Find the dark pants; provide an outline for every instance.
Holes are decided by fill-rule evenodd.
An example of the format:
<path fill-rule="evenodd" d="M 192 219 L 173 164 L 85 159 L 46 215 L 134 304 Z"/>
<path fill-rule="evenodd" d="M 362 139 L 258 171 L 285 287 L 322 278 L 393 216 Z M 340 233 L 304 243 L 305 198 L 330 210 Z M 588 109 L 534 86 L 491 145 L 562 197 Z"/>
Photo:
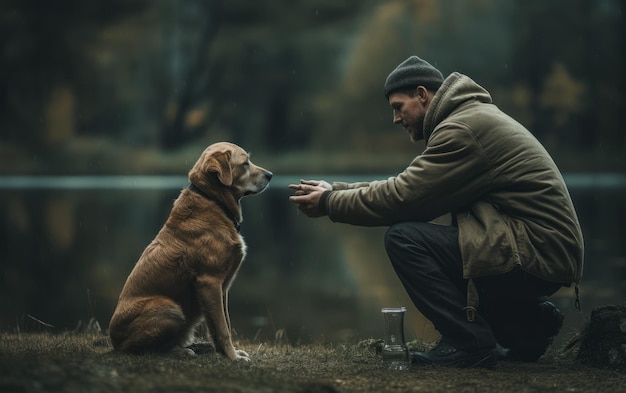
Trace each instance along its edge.
<path fill-rule="evenodd" d="M 496 346 L 496 342 L 507 348 L 523 346 L 527 338 L 528 328 L 539 315 L 538 304 L 542 297 L 548 296 L 557 291 L 560 285 L 543 281 L 518 270 L 502 275 L 474 279 L 479 292 L 480 304 L 475 320 L 469 323 L 464 309 L 467 305 L 467 280 L 463 278 L 462 262 L 458 239 L 458 227 L 417 222 L 408 222 L 392 225 L 385 234 L 385 245 L 387 253 L 396 272 L 417 309 L 432 322 L 442 336 L 442 340 L 462 350 L 470 350 Z"/>

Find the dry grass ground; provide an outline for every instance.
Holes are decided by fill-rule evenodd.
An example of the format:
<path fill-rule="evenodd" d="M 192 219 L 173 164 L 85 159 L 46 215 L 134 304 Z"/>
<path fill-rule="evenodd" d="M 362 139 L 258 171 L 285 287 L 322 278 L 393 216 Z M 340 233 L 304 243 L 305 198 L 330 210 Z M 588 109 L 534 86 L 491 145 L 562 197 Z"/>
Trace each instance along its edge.
<path fill-rule="evenodd" d="M 386 372 L 382 367 L 380 357 L 368 342 L 340 345 L 315 345 L 295 347 L 280 345 L 238 343 L 238 347 L 246 350 L 251 356 L 252 362 L 231 362 L 212 352 L 185 358 L 169 355 L 130 356 L 113 352 L 105 338 L 97 335 L 0 333 L 0 392 L 253 392 L 456 392 L 626 392 L 626 374 L 615 371 L 595 369 L 565 358 L 552 355 L 532 364 L 499 364 L 495 371 L 428 367 L 413 367 L 407 372 Z"/>

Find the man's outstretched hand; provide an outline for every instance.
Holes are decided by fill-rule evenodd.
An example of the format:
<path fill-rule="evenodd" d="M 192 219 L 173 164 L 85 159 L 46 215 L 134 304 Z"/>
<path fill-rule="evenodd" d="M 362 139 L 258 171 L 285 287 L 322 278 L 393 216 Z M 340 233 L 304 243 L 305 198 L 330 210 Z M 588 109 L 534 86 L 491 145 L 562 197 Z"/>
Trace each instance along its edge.
<path fill-rule="evenodd" d="M 300 210 L 309 217 L 314 218 L 325 216 L 327 213 L 320 209 L 320 198 L 325 191 L 331 191 L 332 187 L 328 182 L 317 180 L 300 180 L 300 184 L 290 184 L 288 188 L 295 190 L 295 195 L 289 197 L 289 201 L 295 203 Z"/>

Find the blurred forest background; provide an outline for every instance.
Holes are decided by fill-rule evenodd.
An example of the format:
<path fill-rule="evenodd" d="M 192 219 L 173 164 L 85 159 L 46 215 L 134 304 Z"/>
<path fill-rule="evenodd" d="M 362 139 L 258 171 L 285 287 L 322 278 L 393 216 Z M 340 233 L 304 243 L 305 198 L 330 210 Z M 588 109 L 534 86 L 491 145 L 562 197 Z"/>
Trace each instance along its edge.
<path fill-rule="evenodd" d="M 623 131 L 625 107 L 624 3 L 619 0 L 553 0 L 549 1 L 451 0 L 328 0 L 296 1 L 198 0 L 22 1 L 4 0 L 0 4 L 0 174 L 157 174 L 185 172 L 201 147 L 218 140 L 229 140 L 247 147 L 278 173 L 400 170 L 417 150 L 399 127 L 394 127 L 381 87 L 387 74 L 409 55 L 416 54 L 438 67 L 444 75 L 457 71 L 467 74 L 492 93 L 494 102 L 529 128 L 550 149 L 563 171 L 623 171 L 626 135 Z"/>
<path fill-rule="evenodd" d="M 584 308 L 626 300 L 626 228 L 625 37 L 623 0 L 299 0 L 1 0 L 0 5 L 0 323 L 0 330 L 49 329 L 39 320 L 62 330 L 93 318 L 106 328 L 125 278 L 142 251 L 163 224 L 192 164 L 208 144 L 227 139 L 252 152 L 254 162 L 277 174 L 268 192 L 245 200 L 243 234 L 249 246 L 248 256 L 231 293 L 233 326 L 247 339 L 271 337 L 292 342 L 374 335 L 382 331 L 380 307 L 404 305 L 408 307 L 408 338 L 433 338 L 436 333 L 411 305 L 386 258 L 382 242 L 385 228 L 359 228 L 303 218 L 287 201 L 286 182 L 315 174 L 345 176 L 398 173 L 424 148 L 413 144 L 393 119 L 381 86 L 389 72 L 410 55 L 417 54 L 439 68 L 445 76 L 455 71 L 469 75 L 491 93 L 496 104 L 529 128 L 548 149 L 565 175 L 584 229 L 587 262 L 582 290 Z M 55 175 L 176 175 L 175 183 L 160 188 L 38 187 L 38 180 Z M 564 290 L 555 301 L 574 323 L 585 318 L 573 310 L 571 290 Z M 7 179 L 17 175 L 30 177 L 31 187 L 13 187 Z M 593 181 L 611 176 L 603 189 Z"/>

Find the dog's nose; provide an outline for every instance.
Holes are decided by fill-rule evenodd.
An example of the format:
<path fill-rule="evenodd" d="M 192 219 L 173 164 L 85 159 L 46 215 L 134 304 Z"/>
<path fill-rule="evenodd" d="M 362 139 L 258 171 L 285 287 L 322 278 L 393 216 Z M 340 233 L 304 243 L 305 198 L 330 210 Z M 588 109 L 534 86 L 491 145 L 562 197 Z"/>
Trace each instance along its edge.
<path fill-rule="evenodd" d="M 269 171 L 265 170 L 264 174 L 268 181 L 272 179 L 273 173 Z"/>

